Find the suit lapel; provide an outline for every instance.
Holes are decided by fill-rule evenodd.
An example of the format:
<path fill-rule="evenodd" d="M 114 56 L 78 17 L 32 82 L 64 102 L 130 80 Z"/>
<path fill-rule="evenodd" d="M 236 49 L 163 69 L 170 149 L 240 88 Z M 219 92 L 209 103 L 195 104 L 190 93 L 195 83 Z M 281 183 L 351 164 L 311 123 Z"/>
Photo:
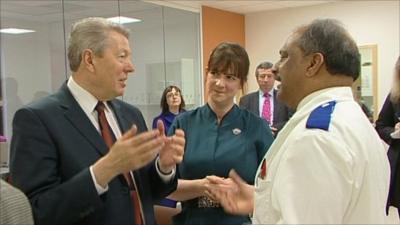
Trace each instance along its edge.
<path fill-rule="evenodd" d="M 124 115 L 123 110 L 117 100 L 110 100 L 112 101 L 108 101 L 108 102 L 110 106 L 113 110 L 117 120 L 119 126 L 121 130 L 121 134 L 125 133 L 126 131 L 130 129 L 129 124 L 130 124 L 129 122 Z"/>
<path fill-rule="evenodd" d="M 133 123 L 125 117 L 126 113 L 124 113 L 123 109 L 118 101 L 119 100 L 110 100 L 112 101 L 108 101 L 108 102 L 110 106 L 113 110 L 117 120 L 119 126 L 121 130 L 121 135 L 122 135 L 132 127 L 129 126 Z M 142 183 L 137 181 L 140 180 L 140 174 L 137 169 L 136 171 L 131 171 L 133 175 L 134 181 L 138 190 L 140 196 L 140 194 L 142 189 L 141 185 Z M 119 175 L 119 179 L 127 185 L 129 184 L 127 182 L 126 184 L 126 179 L 121 175 L 120 177 Z"/>
<path fill-rule="evenodd" d="M 66 84 L 61 87 L 60 92 L 60 97 L 61 107 L 65 109 L 64 114 L 66 118 L 76 129 L 83 137 L 87 139 L 89 143 L 95 147 L 98 152 L 102 155 L 106 155 L 108 148 L 105 143 L 101 136 L 85 113 L 76 101 L 70 92 Z"/>
<path fill-rule="evenodd" d="M 254 91 L 254 95 L 255 101 L 251 101 L 254 102 L 251 104 L 253 104 L 252 108 L 253 106 L 253 112 L 256 112 L 257 115 L 260 116 L 259 98 L 259 91 L 255 92 Z"/>

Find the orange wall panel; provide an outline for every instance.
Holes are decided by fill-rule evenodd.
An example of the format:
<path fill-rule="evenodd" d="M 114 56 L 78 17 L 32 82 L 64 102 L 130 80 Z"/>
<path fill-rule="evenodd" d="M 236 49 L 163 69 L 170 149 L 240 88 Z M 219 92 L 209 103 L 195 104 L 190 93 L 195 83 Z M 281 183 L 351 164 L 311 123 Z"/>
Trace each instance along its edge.
<path fill-rule="evenodd" d="M 220 43 L 225 41 L 237 43 L 245 47 L 245 19 L 244 15 L 230 12 L 209 7 L 205 6 L 202 6 L 202 23 L 203 45 L 203 64 L 204 66 L 203 71 L 206 71 L 208 60 L 212 50 Z M 207 100 L 207 92 L 205 84 L 204 87 L 204 99 Z"/>

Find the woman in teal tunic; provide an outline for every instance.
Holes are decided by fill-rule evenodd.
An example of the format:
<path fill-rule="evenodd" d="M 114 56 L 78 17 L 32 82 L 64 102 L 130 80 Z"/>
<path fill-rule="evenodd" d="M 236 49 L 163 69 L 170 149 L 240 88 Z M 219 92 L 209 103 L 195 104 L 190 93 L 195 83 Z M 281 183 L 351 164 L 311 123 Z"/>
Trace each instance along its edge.
<path fill-rule="evenodd" d="M 179 174 L 178 189 L 169 197 L 182 202 L 182 212 L 173 218 L 174 225 L 187 224 L 199 225 L 204 224 L 221 225 L 234 224 L 240 225 L 251 222 L 248 217 L 232 215 L 225 213 L 219 204 L 206 195 L 205 190 L 207 183 L 206 176 L 212 175 L 227 177 L 230 170 L 235 169 L 249 184 L 253 184 L 253 180 L 258 166 L 273 140 L 271 130 L 264 120 L 246 110 L 239 108 L 234 102 L 234 98 L 247 80 L 249 65 L 249 59 L 247 53 L 240 45 L 231 43 L 221 43 L 213 50 L 208 63 L 206 79 L 207 103 L 203 106 L 176 117 L 169 131 L 171 134 L 177 128 L 185 130 L 186 144 L 184 158 L 178 169 Z"/>

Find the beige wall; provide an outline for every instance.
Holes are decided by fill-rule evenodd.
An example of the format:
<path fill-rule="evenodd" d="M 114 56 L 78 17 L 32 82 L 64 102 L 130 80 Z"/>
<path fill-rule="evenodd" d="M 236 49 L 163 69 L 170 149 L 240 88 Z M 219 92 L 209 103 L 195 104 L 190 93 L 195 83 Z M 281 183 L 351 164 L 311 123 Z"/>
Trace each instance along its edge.
<path fill-rule="evenodd" d="M 374 44 L 378 44 L 378 108 L 380 109 L 390 88 L 393 70 L 395 62 L 399 54 L 400 12 L 400 1 L 396 0 L 394 1 L 344 1 L 306 7 L 248 14 L 245 16 L 246 48 L 250 57 L 251 64 L 250 68 L 249 91 L 252 91 L 258 88 L 254 75 L 254 69 L 260 61 L 269 60 L 275 63 L 279 58 L 279 50 L 292 30 L 299 25 L 307 23 L 316 18 L 334 18 L 343 22 L 358 44 L 359 45 Z"/>

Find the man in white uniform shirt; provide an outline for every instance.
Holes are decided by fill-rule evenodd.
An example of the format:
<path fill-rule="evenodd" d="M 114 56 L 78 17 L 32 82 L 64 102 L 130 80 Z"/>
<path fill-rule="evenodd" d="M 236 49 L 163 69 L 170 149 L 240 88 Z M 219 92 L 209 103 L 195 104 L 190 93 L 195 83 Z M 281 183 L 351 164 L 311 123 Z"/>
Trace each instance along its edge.
<path fill-rule="evenodd" d="M 209 192 L 214 198 L 218 199 L 227 211 L 236 214 L 253 213 L 253 224 L 383 224 L 385 217 L 385 205 L 388 193 L 389 177 L 389 166 L 386 153 L 378 136 L 358 105 L 353 98 L 351 86 L 360 74 L 360 56 L 356 44 L 339 22 L 331 19 L 325 19 L 314 21 L 295 30 L 280 51 L 281 58 L 275 68 L 282 81 L 278 97 L 290 107 L 295 108 L 296 112 L 279 134 L 259 168 L 255 180 L 255 186 L 246 185 L 235 172 L 231 171 L 229 180 L 216 177 L 208 177 L 216 185 L 210 185 Z"/>

